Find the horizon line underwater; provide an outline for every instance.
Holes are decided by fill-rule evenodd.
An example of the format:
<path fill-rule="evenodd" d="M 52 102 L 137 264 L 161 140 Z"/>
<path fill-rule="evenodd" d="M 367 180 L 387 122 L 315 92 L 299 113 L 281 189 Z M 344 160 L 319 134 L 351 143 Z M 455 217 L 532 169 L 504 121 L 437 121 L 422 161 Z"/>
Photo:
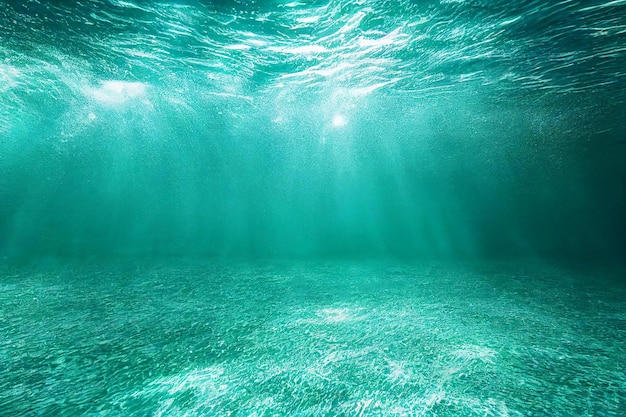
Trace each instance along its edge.
<path fill-rule="evenodd" d="M 0 417 L 214 417 L 223 416 L 466 417 L 626 416 L 626 0 L 539 0 L 517 4 L 498 0 L 139 0 L 0 0 Z"/>

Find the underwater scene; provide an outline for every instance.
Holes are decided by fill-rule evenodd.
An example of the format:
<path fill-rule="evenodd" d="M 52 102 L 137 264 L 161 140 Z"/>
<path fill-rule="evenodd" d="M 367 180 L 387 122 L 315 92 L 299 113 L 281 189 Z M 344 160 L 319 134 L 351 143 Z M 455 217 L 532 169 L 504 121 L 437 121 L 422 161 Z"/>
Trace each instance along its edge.
<path fill-rule="evenodd" d="M 14 417 L 429 416 L 626 416 L 626 0 L 205 0 L 0 0 L 0 417 Z"/>

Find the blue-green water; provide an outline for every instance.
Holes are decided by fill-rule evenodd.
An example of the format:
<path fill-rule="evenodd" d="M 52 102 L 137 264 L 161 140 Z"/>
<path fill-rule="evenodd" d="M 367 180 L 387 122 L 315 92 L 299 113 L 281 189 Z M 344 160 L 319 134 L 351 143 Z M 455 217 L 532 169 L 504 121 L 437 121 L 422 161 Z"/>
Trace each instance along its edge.
<path fill-rule="evenodd" d="M 0 362 L 5 370 L 0 380 L 2 415 L 133 416 L 319 415 L 370 416 L 528 416 L 623 416 L 626 400 L 625 350 L 626 322 L 626 285 L 618 285 L 622 271 L 575 269 L 525 263 L 447 265 L 327 262 L 259 263 L 171 262 L 160 264 L 51 265 L 28 268 L 2 268 Z"/>
<path fill-rule="evenodd" d="M 340 0 L 264 1 L 30 0 L 0 2 L 0 416 L 422 416 L 625 416 L 626 166 L 626 2 L 622 0 L 538 0 L 514 4 L 500 0 Z"/>
<path fill-rule="evenodd" d="M 388 256 L 432 258 L 527 256 L 623 259 L 626 252 L 626 151 L 624 129 L 626 106 L 624 33 L 626 16 L 623 1 L 530 2 L 517 6 L 504 1 L 332 1 L 291 2 L 39 1 L 4 2 L 0 14 L 0 202 L 0 250 L 8 256 L 99 256 L 110 255 L 233 257 L 373 257 Z"/>

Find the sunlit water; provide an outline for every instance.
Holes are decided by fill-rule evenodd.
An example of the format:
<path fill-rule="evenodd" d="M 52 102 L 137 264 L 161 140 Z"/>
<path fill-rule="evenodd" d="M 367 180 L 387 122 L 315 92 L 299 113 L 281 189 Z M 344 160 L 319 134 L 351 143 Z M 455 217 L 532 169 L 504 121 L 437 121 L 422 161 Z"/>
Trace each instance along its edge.
<path fill-rule="evenodd" d="M 626 416 L 626 270 L 626 0 L 295 0 L 168 1 L 162 0 L 0 0 L 0 416 L 136 417 L 309 416 Z"/>
<path fill-rule="evenodd" d="M 616 284 L 624 270 L 604 270 L 598 283 L 590 271 L 524 264 L 421 265 L 400 263 L 228 263 L 170 262 L 166 264 L 66 265 L 3 268 L 1 290 L 0 393 L 1 415 L 126 416 L 322 415 L 371 416 L 463 415 L 468 416 L 622 415 L 626 404 L 626 346 L 626 286 Z"/>
<path fill-rule="evenodd" d="M 0 251 L 10 256 L 188 255 L 249 257 L 384 256 L 461 257 L 532 256 L 623 259 L 626 248 L 626 153 L 624 125 L 626 118 L 626 4 L 622 1 L 538 1 L 515 3 L 499 0 L 376 0 L 167 2 L 163 1 L 31 1 L 2 3 L 0 19 Z"/>

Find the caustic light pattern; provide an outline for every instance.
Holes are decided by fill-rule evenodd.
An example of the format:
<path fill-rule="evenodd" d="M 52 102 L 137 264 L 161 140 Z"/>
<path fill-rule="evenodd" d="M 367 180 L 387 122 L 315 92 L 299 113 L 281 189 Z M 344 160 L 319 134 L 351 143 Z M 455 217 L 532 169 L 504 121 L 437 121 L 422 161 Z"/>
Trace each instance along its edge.
<path fill-rule="evenodd" d="M 250 264 L 170 263 L 159 265 L 81 265 L 3 270 L 1 305 L 3 339 L 0 343 L 0 364 L 6 371 L 0 379 L 2 415 L 116 416 L 326 415 L 365 416 L 434 416 L 621 415 L 626 401 L 624 332 L 626 287 L 609 284 L 621 277 L 607 271 L 599 283 L 588 271 L 523 264 L 432 265 L 340 263 Z"/>
<path fill-rule="evenodd" d="M 0 0 L 0 416 L 129 417 L 296 416 L 625 416 L 626 112 L 626 2 L 622 0 L 505 1 L 501 0 L 233 0 L 229 1 L 141 0 Z"/>

